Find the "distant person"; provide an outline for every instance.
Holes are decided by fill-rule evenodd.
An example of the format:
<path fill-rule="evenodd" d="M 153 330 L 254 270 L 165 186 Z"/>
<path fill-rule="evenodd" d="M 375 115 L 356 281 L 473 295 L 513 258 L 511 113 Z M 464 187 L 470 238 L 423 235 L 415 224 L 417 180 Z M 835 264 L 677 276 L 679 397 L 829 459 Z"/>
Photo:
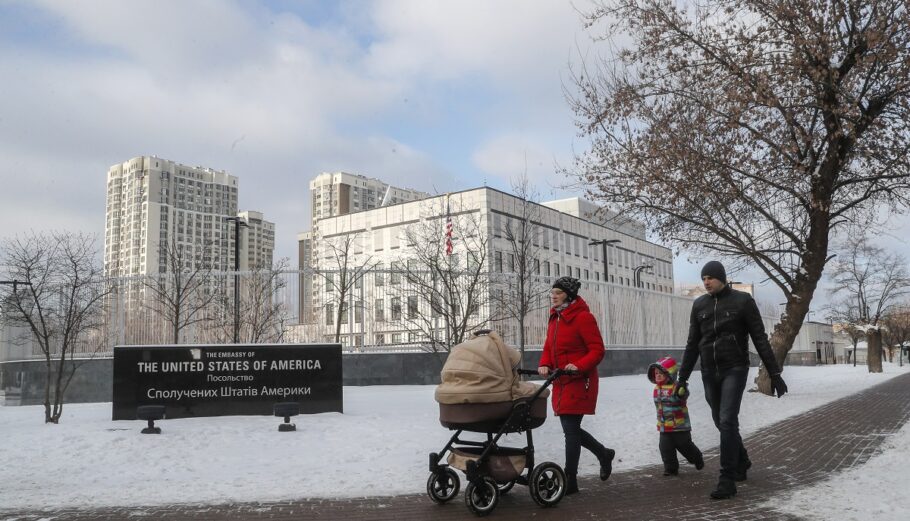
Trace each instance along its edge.
<path fill-rule="evenodd" d="M 550 293 L 552 306 L 549 317 L 547 335 L 537 373 L 545 377 L 554 369 L 576 370 L 580 374 L 561 377 L 553 383 L 552 406 L 555 414 L 559 417 L 565 437 L 565 471 L 567 478 L 566 494 L 570 495 L 578 492 L 577 472 L 582 446 L 592 452 L 599 459 L 601 480 L 607 480 L 612 472 L 612 461 L 616 452 L 604 446 L 581 427 L 583 415 L 594 415 L 598 394 L 599 383 L 597 367 L 604 355 L 604 345 L 597 322 L 584 300 L 577 295 L 581 284 L 576 278 L 560 277 L 553 285 Z"/>
<path fill-rule="evenodd" d="M 648 368 L 648 378 L 654 384 L 653 397 L 657 414 L 657 429 L 659 433 L 659 448 L 664 467 L 664 476 L 676 476 L 679 472 L 679 463 L 677 451 L 700 471 L 704 466 L 704 460 L 701 452 L 691 439 L 691 425 L 685 397 L 676 392 L 676 375 L 679 369 L 676 360 L 670 357 L 663 357 Z"/>
<path fill-rule="evenodd" d="M 713 420 L 720 433 L 720 477 L 716 489 L 709 494 L 712 499 L 730 499 L 737 493 L 735 482 L 746 480 L 746 473 L 752 464 L 740 437 L 738 416 L 750 366 L 748 343 L 750 336 L 765 367 L 770 375 L 774 392 L 781 398 L 788 390 L 768 340 L 759 311 L 751 294 L 732 289 L 727 283 L 725 268 L 720 262 L 710 261 L 702 267 L 701 276 L 707 294 L 696 299 L 692 307 L 688 337 L 676 391 L 685 396 L 687 392 L 687 381 L 699 357 L 705 397 L 711 409 Z"/>

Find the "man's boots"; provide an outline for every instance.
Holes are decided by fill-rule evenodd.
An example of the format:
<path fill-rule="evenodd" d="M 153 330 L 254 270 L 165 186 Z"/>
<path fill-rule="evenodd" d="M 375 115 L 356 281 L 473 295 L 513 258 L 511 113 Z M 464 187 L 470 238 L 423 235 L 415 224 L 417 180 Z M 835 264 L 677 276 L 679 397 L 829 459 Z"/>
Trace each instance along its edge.
<path fill-rule="evenodd" d="M 737 492 L 736 486 L 734 481 L 727 478 L 722 477 L 719 482 L 715 490 L 710 493 L 710 497 L 713 499 L 729 499 L 735 496 Z"/>
<path fill-rule="evenodd" d="M 734 479 L 738 482 L 747 481 L 747 471 L 751 468 L 752 464 L 751 460 L 746 459 L 745 461 L 740 460 L 735 473 Z"/>

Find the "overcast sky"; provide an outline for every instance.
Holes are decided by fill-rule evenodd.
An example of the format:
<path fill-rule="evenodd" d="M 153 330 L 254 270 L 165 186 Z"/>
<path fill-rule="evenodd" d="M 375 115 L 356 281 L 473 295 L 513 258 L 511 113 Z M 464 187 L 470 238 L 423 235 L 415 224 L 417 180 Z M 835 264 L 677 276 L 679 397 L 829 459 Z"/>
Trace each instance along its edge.
<path fill-rule="evenodd" d="M 30 230 L 67 229 L 104 234 L 105 174 L 110 166 L 140 155 L 155 155 L 186 164 L 224 170 L 240 178 L 240 209 L 261 211 L 276 224 L 276 256 L 288 256 L 296 265 L 296 234 L 309 228 L 309 180 L 323 171 L 349 171 L 432 193 L 486 185 L 509 191 L 510 181 L 526 170 L 543 199 L 580 195 L 561 188 L 567 181 L 555 174 L 556 165 L 571 165 L 573 150 L 582 150 L 562 89 L 571 83 L 569 67 L 596 53 L 575 9 L 585 9 L 586 1 L 434 1 L 426 0 L 338 1 L 238 1 L 0 0 L 0 216 L 6 237 Z M 682 257 L 675 264 L 677 282 L 697 282 L 699 270 Z"/>

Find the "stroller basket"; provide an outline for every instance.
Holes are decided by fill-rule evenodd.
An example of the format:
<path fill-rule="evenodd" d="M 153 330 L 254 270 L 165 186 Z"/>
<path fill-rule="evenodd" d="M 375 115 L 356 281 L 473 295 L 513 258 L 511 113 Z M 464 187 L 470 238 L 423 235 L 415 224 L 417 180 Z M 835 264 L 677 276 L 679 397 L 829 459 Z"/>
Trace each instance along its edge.
<path fill-rule="evenodd" d="M 543 424 L 547 416 L 547 403 L 546 396 L 539 396 L 535 399 L 529 398 L 521 398 L 512 402 L 501 402 L 482 404 L 439 404 L 440 414 L 440 422 L 443 426 L 453 430 L 465 430 L 475 432 L 496 432 L 503 428 L 508 432 L 519 432 L 536 428 Z M 515 405 L 522 402 L 529 407 L 516 413 Z"/>
<path fill-rule="evenodd" d="M 526 452 L 520 449 L 499 447 L 487 457 L 487 472 L 496 481 L 501 483 L 513 481 L 518 478 L 526 467 Z M 455 447 L 451 451 L 447 459 L 449 465 L 466 473 L 468 461 L 477 461 L 484 449 L 480 447 Z"/>

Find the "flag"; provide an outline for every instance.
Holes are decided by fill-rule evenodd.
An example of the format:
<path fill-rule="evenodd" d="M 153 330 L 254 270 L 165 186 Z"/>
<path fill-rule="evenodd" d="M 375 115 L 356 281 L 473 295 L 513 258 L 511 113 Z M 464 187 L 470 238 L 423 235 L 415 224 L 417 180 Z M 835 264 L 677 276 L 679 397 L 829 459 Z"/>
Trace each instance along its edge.
<path fill-rule="evenodd" d="M 446 213 L 445 238 L 445 247 L 446 255 L 452 255 L 453 251 L 452 234 L 453 236 L 453 226 L 452 217 L 451 217 L 448 199 L 447 198 Z"/>

